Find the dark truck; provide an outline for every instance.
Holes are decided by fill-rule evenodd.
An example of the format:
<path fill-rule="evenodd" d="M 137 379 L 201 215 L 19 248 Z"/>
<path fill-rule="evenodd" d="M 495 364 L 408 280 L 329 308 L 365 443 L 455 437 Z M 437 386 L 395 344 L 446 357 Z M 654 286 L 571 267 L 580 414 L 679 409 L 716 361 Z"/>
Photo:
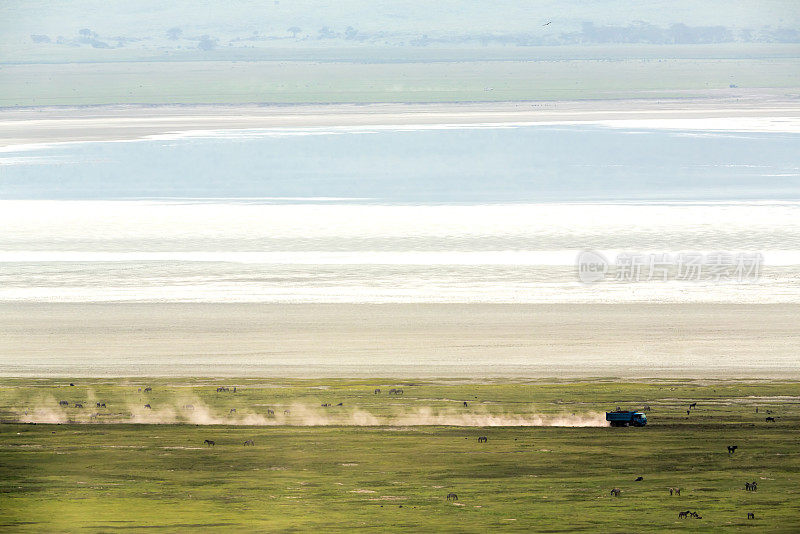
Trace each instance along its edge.
<path fill-rule="evenodd" d="M 606 412 L 606 420 L 610 422 L 610 425 L 614 427 L 633 426 L 641 427 L 647 425 L 647 419 L 645 414 L 641 412 L 623 411 L 613 411 L 611 412 Z"/>

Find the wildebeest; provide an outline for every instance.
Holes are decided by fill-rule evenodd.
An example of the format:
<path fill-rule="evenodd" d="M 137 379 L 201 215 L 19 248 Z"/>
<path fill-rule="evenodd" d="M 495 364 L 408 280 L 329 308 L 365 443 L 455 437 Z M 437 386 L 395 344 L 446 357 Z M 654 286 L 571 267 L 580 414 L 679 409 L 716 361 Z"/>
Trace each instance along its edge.
<path fill-rule="evenodd" d="M 343 403 L 341 402 L 336 405 L 337 406 L 343 406 Z"/>
<path fill-rule="evenodd" d="M 688 516 L 690 512 L 688 511 L 681 511 L 683 512 L 679 512 L 678 517 L 679 519 L 683 519 L 687 517 Z"/>
<path fill-rule="evenodd" d="M 329 403 L 325 403 L 321 404 L 321 407 L 329 407 L 332 405 Z"/>
<path fill-rule="evenodd" d="M 765 420 L 767 422 L 775 422 L 775 418 L 773 417 L 766 417 Z"/>
<path fill-rule="evenodd" d="M 381 393 L 381 389 L 377 388 L 376 388 L 373 393 L 375 394 L 379 394 Z"/>
<path fill-rule="evenodd" d="M 730 454 L 734 453 L 737 449 L 739 447 L 735 445 L 731 446 L 730 445 L 726 447 L 729 453 Z"/>
<path fill-rule="evenodd" d="M 144 390 L 144 392 L 151 392 L 152 390 L 152 388 L 148 386 Z"/>
<path fill-rule="evenodd" d="M 204 442 L 204 444 L 209 446 L 211 447 L 215 446 L 215 441 L 207 439 L 205 439 Z"/>
<path fill-rule="evenodd" d="M 60 401 L 59 402 L 59 406 L 69 406 L 69 402 L 67 401 L 62 401 L 64 400 Z"/>
<path fill-rule="evenodd" d="M 274 410 L 270 409 L 267 409 L 267 416 L 274 416 Z"/>
<path fill-rule="evenodd" d="M 467 401 L 463 401 L 463 405 L 464 407 L 468 407 L 468 405 Z"/>
<path fill-rule="evenodd" d="M 290 413 L 290 411 L 288 410 L 284 410 L 284 415 L 289 415 Z"/>
<path fill-rule="evenodd" d="M 193 409 L 194 411 L 194 406 L 190 404 L 188 404 L 183 406 L 184 409 L 192 411 Z"/>
<path fill-rule="evenodd" d="M 221 386 L 216 388 L 216 392 L 225 392 L 229 391 L 229 388 L 227 387 Z"/>
<path fill-rule="evenodd" d="M 691 411 L 689 410 L 686 411 L 687 415 L 690 415 Z"/>
<path fill-rule="evenodd" d="M 745 489 L 748 491 L 757 491 L 757 481 L 756 483 L 755 481 L 751 483 L 747 482 L 745 484 Z"/>
<path fill-rule="evenodd" d="M 254 441 L 251 439 L 244 441 L 244 446 L 254 446 Z"/>
<path fill-rule="evenodd" d="M 669 489 L 671 497 L 674 494 L 680 496 L 681 491 L 680 488 L 671 488 Z"/>
<path fill-rule="evenodd" d="M 691 403 L 689 406 L 690 409 L 696 408 L 697 404 L 697 402 L 693 402 L 695 403 Z"/>
<path fill-rule="evenodd" d="M 97 402 L 96 405 L 96 407 L 106 407 L 106 404 L 104 403 Z"/>
<path fill-rule="evenodd" d="M 83 408 L 83 405 L 80 403 L 75 403 L 74 407 L 77 408 Z"/>
<path fill-rule="evenodd" d="M 611 496 L 618 497 L 621 495 L 621 490 L 618 488 L 613 488 L 610 493 Z"/>
<path fill-rule="evenodd" d="M 74 383 L 72 383 L 68 384 L 72 387 L 74 387 Z"/>
<path fill-rule="evenodd" d="M 642 476 L 638 476 L 635 480 L 636 481 L 643 481 L 643 477 Z"/>
<path fill-rule="evenodd" d="M 451 492 L 447 494 L 446 499 L 448 501 L 457 501 L 458 499 L 458 498 L 457 494 Z"/>
<path fill-rule="evenodd" d="M 651 411 L 651 407 L 649 405 L 645 405 L 644 407 L 643 405 L 642 411 Z"/>
<path fill-rule="evenodd" d="M 747 519 L 755 519 L 755 517 L 754 513 L 750 512 L 748 512 L 747 515 Z"/>
<path fill-rule="evenodd" d="M 230 409 L 229 414 L 233 414 L 236 413 L 236 409 L 235 408 L 231 408 L 233 409 Z"/>
<path fill-rule="evenodd" d="M 698 519 L 702 519 L 702 517 L 696 512 L 687 511 L 681 512 L 679 512 L 678 516 L 681 520 L 685 518 L 690 517 Z"/>
<path fill-rule="evenodd" d="M 481 436 L 479 437 L 478 438 L 478 442 L 481 443 L 486 443 L 488 440 L 486 436 Z"/>
<path fill-rule="evenodd" d="M 151 409 L 151 405 L 150 404 L 146 404 L 145 403 L 144 408 L 149 409 Z"/>

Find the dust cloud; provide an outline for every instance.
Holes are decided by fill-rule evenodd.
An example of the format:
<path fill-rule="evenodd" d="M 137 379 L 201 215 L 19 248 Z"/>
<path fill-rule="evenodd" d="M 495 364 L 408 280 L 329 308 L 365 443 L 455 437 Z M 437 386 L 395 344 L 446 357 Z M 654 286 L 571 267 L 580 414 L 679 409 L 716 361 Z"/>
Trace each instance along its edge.
<path fill-rule="evenodd" d="M 124 411 L 118 412 L 113 409 L 95 411 L 92 405 L 79 410 L 73 406 L 61 408 L 53 398 L 43 399 L 18 413 L 17 421 L 24 423 L 40 423 L 63 424 L 69 423 L 98 424 L 182 424 L 205 425 L 260 426 L 399 426 L 403 427 L 420 426 L 500 427 L 508 426 L 553 427 L 601 427 L 608 426 L 603 413 L 591 412 L 580 414 L 493 413 L 478 411 L 465 413 L 450 409 L 437 410 L 427 407 L 412 409 L 399 408 L 388 414 L 377 415 L 359 408 L 343 409 L 294 404 L 285 409 L 271 410 L 266 414 L 243 408 L 229 413 L 219 413 L 195 397 L 185 397 L 147 408 L 140 403 L 127 402 Z"/>

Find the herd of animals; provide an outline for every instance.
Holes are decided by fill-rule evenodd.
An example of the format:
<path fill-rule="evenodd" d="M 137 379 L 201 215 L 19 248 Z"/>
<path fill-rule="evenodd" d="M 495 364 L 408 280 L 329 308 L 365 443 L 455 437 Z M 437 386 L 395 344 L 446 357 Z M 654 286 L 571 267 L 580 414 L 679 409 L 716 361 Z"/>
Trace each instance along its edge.
<path fill-rule="evenodd" d="M 702 519 L 698 512 L 687 510 L 678 513 L 678 519 L 684 519 L 689 518 Z M 757 481 L 745 482 L 744 489 L 748 491 L 758 491 Z M 227 392 L 237 392 L 237 387 L 231 388 L 224 386 L 216 387 L 216 393 Z M 681 496 L 681 488 L 669 487 L 669 496 Z M 621 497 L 623 491 L 617 487 L 610 490 L 611 497 Z M 403 389 L 393 388 L 387 391 L 389 395 L 403 395 Z M 451 492 L 446 495 L 446 501 L 457 501 L 458 497 L 456 493 Z M 728 445 L 727 450 L 729 455 L 734 454 L 739 447 L 735 445 Z M 215 440 L 205 439 L 203 444 L 209 447 L 215 447 Z M 697 401 L 689 405 L 686 415 L 690 415 L 692 410 L 697 408 Z M 489 438 L 480 435 L 477 439 L 478 443 L 487 443 Z M 243 446 L 255 446 L 254 440 L 250 439 L 243 442 Z M 60 400 L 58 404 L 62 407 L 69 407 L 69 401 Z M 150 386 L 143 389 L 139 387 L 138 391 L 148 393 L 153 390 Z M 755 514 L 748 511 L 747 520 L 755 520 Z M 769 415 L 764 419 L 768 422 L 775 422 L 775 418 Z M 267 416 L 274 416 L 274 410 L 267 409 Z M 106 403 L 96 402 L 96 407 L 106 407 Z M 372 392 L 376 395 L 381 394 L 381 389 L 377 388 Z M 74 408 L 83 408 L 82 403 L 74 403 Z M 323 403 L 320 407 L 331 407 L 332 403 Z M 650 405 L 645 405 L 642 410 L 651 411 Z M 641 475 L 634 480 L 637 482 L 645 480 Z M 194 409 L 193 405 L 184 405 L 185 409 Z M 150 403 L 144 405 L 146 409 L 151 409 Z M 229 413 L 233 414 L 237 412 L 234 407 Z M 288 415 L 290 410 L 284 410 L 284 415 Z M 468 408 L 468 403 L 464 401 L 463 406 Z M 342 401 L 334 406 L 343 406 Z M 773 413 L 767 409 L 767 414 Z M 72 382 L 69 386 L 75 386 Z M 758 413 L 758 407 L 754 410 Z"/>

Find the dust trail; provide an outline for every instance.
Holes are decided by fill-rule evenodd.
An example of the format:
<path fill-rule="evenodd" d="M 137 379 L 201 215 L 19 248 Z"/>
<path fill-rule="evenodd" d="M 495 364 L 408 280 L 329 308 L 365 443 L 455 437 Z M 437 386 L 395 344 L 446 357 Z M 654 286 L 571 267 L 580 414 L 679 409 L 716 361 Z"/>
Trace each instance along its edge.
<path fill-rule="evenodd" d="M 403 426 L 455 426 L 464 427 L 541 426 L 564 427 L 603 427 L 608 425 L 603 413 L 591 412 L 583 414 L 560 414 L 464 412 L 452 410 L 434 410 L 428 407 L 422 407 L 411 410 L 399 409 L 388 415 L 376 415 L 359 408 L 340 409 L 294 404 L 286 410 L 273 410 L 265 415 L 245 408 L 237 408 L 237 412 L 223 414 L 216 412 L 197 397 L 184 396 L 167 403 L 162 402 L 147 409 L 141 402 L 134 403 L 128 400 L 125 412 L 109 414 L 71 408 L 59 408 L 56 399 L 39 399 L 35 406 L 17 414 L 19 423 L 81 423 L 104 424 L 132 423 L 139 424 L 179 424 L 247 426 Z"/>
<path fill-rule="evenodd" d="M 463 413 L 445 412 L 435 412 L 429 408 L 419 408 L 415 412 L 398 415 L 393 419 L 395 424 L 405 426 L 426 426 L 430 425 L 449 426 L 469 426 L 482 427 L 505 426 L 543 426 L 566 427 L 600 427 L 609 426 L 603 413 L 592 412 L 581 415 L 516 414 Z"/>

